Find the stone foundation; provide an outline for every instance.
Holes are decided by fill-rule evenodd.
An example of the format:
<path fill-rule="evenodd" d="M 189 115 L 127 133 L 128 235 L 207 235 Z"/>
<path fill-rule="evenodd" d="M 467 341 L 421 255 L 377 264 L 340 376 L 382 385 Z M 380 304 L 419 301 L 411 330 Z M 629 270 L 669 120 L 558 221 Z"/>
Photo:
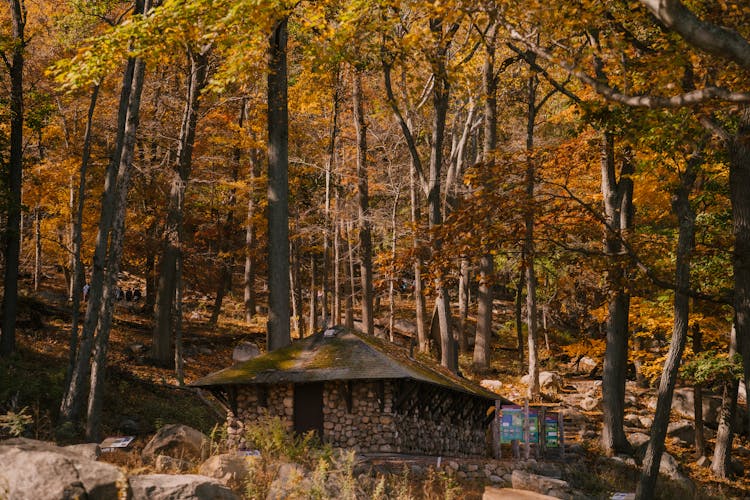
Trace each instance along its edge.
<path fill-rule="evenodd" d="M 394 408 L 396 385 L 389 381 L 357 381 L 345 382 L 332 381 L 324 383 L 323 398 L 323 441 L 335 447 L 350 448 L 363 453 L 381 453 L 385 452 L 463 457 L 488 455 L 487 430 L 482 423 L 485 415 L 472 415 L 468 418 L 462 418 L 453 413 L 432 419 L 436 412 L 431 408 L 420 408 L 402 413 L 396 412 Z M 230 446 L 244 446 L 244 423 L 257 421 L 267 416 L 279 416 L 291 432 L 293 428 L 294 384 L 278 384 L 265 389 L 254 386 L 240 386 L 237 391 L 237 415 L 229 414 L 227 425 Z"/>

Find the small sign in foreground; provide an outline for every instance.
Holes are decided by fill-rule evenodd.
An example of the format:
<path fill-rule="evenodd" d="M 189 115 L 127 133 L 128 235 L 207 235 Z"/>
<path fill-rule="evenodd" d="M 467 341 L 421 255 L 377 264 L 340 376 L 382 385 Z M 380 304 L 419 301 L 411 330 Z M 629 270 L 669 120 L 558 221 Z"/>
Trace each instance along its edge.
<path fill-rule="evenodd" d="M 115 451 L 119 449 L 125 449 L 132 443 L 136 436 L 124 436 L 122 437 L 109 437 L 100 443 L 100 448 L 102 452 L 110 452 Z"/>

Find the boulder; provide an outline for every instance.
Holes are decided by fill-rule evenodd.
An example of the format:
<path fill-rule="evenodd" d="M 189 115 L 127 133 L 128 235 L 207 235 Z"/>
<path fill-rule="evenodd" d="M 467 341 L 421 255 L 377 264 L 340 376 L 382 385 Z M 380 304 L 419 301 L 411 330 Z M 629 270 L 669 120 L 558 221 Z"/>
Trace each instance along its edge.
<path fill-rule="evenodd" d="M 64 450 L 76 453 L 90 460 L 97 460 L 101 454 L 101 450 L 100 446 L 96 443 L 83 443 L 63 447 Z"/>
<path fill-rule="evenodd" d="M 228 454 L 213 455 L 200 466 L 198 472 L 204 476 L 210 477 L 227 486 L 234 487 L 238 487 L 248 479 L 250 462 L 259 458 L 228 453 Z"/>
<path fill-rule="evenodd" d="M 154 467 L 157 472 L 166 473 L 184 472 L 191 468 L 191 463 L 185 460 L 175 458 L 165 455 L 156 455 L 154 462 Z"/>
<path fill-rule="evenodd" d="M 644 433 L 639 432 L 635 432 L 627 435 L 628 440 L 634 449 L 637 449 L 649 442 L 650 436 Z"/>
<path fill-rule="evenodd" d="M 199 475 L 191 475 L 148 474 L 150 475 L 131 476 L 128 480 L 131 491 L 131 500 L 241 500 L 233 491 L 211 478 Z"/>
<path fill-rule="evenodd" d="M 595 361 L 592 357 L 584 356 L 578 360 L 577 364 L 577 368 L 579 372 L 590 373 L 599 366 L 599 362 Z"/>
<path fill-rule="evenodd" d="M 674 389 L 672 404 L 672 408 L 680 417 L 692 419 L 694 416 L 694 390 L 688 386 Z M 713 426 L 717 425 L 721 404 L 721 397 L 713 395 L 709 395 L 703 394 L 703 415 L 704 423 Z M 655 409 L 655 400 L 653 405 Z"/>
<path fill-rule="evenodd" d="M 653 424 L 653 418 L 652 418 L 648 416 L 640 416 L 639 418 L 641 426 L 647 429 L 650 429 Z"/>
<path fill-rule="evenodd" d="M 312 486 L 312 481 L 307 476 L 302 468 L 298 464 L 283 463 L 279 467 L 276 478 L 271 484 L 265 500 L 282 500 L 290 498 L 305 498 L 305 493 L 309 493 Z"/>
<path fill-rule="evenodd" d="M 558 498 L 564 498 L 568 496 L 569 484 L 562 480 L 525 472 L 520 470 L 514 470 L 512 473 L 512 485 L 514 489 L 527 490 Z"/>
<path fill-rule="evenodd" d="M 0 498 L 16 499 L 53 500 L 64 498 L 83 498 L 108 500 L 128 493 L 120 491 L 118 485 L 125 484 L 125 478 L 116 466 L 87 458 L 79 449 L 68 449 L 44 442 L 21 438 L 0 442 Z"/>
<path fill-rule="evenodd" d="M 394 330 L 400 333 L 408 335 L 415 336 L 417 332 L 416 323 L 409 320 L 403 319 L 395 319 L 394 322 Z"/>
<path fill-rule="evenodd" d="M 499 394 L 501 390 L 502 384 L 499 380 L 486 379 L 480 381 L 480 386 L 481 386 L 491 391 Z"/>
<path fill-rule="evenodd" d="M 499 488 L 490 486 L 486 486 L 483 493 L 482 500 L 553 500 L 555 497 L 550 496 L 531 491 L 512 488 Z"/>
<path fill-rule="evenodd" d="M 209 440 L 204 434 L 197 430 L 188 426 L 179 424 L 166 425 L 159 429 L 143 450 L 142 455 L 144 461 L 149 462 L 154 459 L 156 455 L 165 455 L 183 460 L 189 460 L 198 461 L 206 458 L 209 450 Z"/>
<path fill-rule="evenodd" d="M 243 341 L 238 344 L 234 349 L 232 355 L 232 360 L 237 363 L 244 362 L 259 356 L 260 354 L 260 350 L 255 343 L 247 341 Z"/>
<path fill-rule="evenodd" d="M 579 402 L 579 406 L 584 410 L 588 411 L 592 411 L 600 407 L 602 401 L 598 398 L 590 396 L 586 396 Z"/>
<path fill-rule="evenodd" d="M 642 427 L 641 421 L 640 420 L 640 416 L 635 414 L 630 413 L 625 415 L 623 420 L 626 425 L 633 427 Z"/>
<path fill-rule="evenodd" d="M 668 425 L 667 434 L 668 436 L 677 438 L 684 445 L 692 445 L 695 441 L 695 428 L 692 422 L 685 420 L 681 420 L 676 422 L 670 422 Z"/>
<path fill-rule="evenodd" d="M 560 392 L 564 385 L 563 379 L 559 374 L 555 372 L 544 371 L 539 373 L 539 381 L 542 392 L 551 393 L 556 393 Z M 529 386 L 530 379 L 528 374 L 521 377 L 521 382 Z"/>
<path fill-rule="evenodd" d="M 694 494 L 696 487 L 691 479 L 680 471 L 679 465 L 676 459 L 668 453 L 663 453 L 660 463 L 659 472 L 664 475 L 677 484 L 687 493 Z"/>

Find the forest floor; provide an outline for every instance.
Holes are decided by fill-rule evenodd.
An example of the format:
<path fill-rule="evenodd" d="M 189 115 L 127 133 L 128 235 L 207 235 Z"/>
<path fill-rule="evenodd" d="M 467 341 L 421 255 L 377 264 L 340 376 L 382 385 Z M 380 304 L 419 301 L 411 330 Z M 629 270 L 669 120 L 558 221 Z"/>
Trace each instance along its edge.
<path fill-rule="evenodd" d="M 151 337 L 151 317 L 142 310 L 142 302 L 117 302 L 110 344 L 107 383 L 102 427 L 104 436 L 121 435 L 125 429 L 137 436 L 132 449 L 140 450 L 158 428 L 167 423 L 180 423 L 192 426 L 208 434 L 223 423 L 216 406 L 209 404 L 190 389 L 179 387 L 173 370 L 152 365 L 147 358 Z M 23 292 L 17 324 L 17 354 L 9 359 L 0 359 L 0 415 L 23 411 L 34 419 L 26 431 L 27 437 L 67 444 L 80 441 L 77 435 L 60 435 L 55 426 L 69 354 L 70 318 L 62 277 L 51 273 L 37 292 Z M 563 390 L 547 399 L 585 419 L 568 437 L 582 451 L 577 455 L 589 493 L 602 499 L 614 491 L 634 491 L 639 469 L 634 466 L 613 467 L 613 463 L 602 456 L 599 444 L 601 410 L 584 411 L 580 407 L 581 399 L 588 396 L 601 397 L 598 379 L 576 373 L 553 353 L 559 352 L 552 334 L 550 351 L 542 350 L 543 369 L 558 372 L 565 380 Z M 183 326 L 185 382 L 189 383 L 209 373 L 231 365 L 233 348 L 241 341 L 252 341 L 262 348 L 265 344 L 265 318 L 259 315 L 253 324 L 245 324 L 241 304 L 229 295 L 216 325 L 209 323 L 211 302 L 210 297 L 190 296 Z M 501 381 L 503 396 L 521 402 L 526 387 L 520 382 L 515 335 L 511 328 L 500 328 L 494 347 L 491 374 L 472 374 L 470 355 L 462 354 L 460 360 L 464 375 L 478 379 L 496 379 Z M 677 439 L 667 441 L 667 451 L 677 459 L 684 473 L 698 485 L 700 498 L 750 497 L 750 480 L 741 474 L 730 480 L 717 480 L 695 463 L 692 447 Z M 628 384 L 629 413 L 645 415 L 653 413 L 648 404 L 655 391 L 638 389 Z M 745 437 L 735 439 L 734 457 L 750 475 L 750 445 Z M 497 302 L 496 325 L 512 325 L 513 304 Z M 142 468 L 138 453 L 119 454 L 115 461 L 132 469 Z M 477 485 L 466 484 L 466 498 L 478 495 Z M 126 280 L 120 286 L 145 288 L 136 279 Z M 404 301 L 398 315 L 403 318 L 409 318 L 408 302 Z M 0 426 L 0 440 L 8 436 L 7 429 Z M 30 284 L 22 283 L 20 290 L 30 290 Z"/>

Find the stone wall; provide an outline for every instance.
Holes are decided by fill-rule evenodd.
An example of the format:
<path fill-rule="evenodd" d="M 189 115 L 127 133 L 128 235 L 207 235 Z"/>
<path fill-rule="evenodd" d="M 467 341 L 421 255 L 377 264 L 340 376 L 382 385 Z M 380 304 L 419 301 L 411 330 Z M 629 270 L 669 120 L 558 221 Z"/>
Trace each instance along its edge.
<path fill-rule="evenodd" d="M 452 456 L 486 456 L 488 452 L 486 429 L 473 423 L 476 419 L 451 419 L 447 417 L 436 420 L 431 419 L 433 413 L 429 407 L 405 415 L 393 411 L 394 385 L 390 382 L 381 382 L 371 381 L 353 381 L 348 384 L 344 382 L 325 382 L 323 394 L 323 441 L 337 447 L 350 448 L 363 453 L 386 452 Z M 244 443 L 244 422 L 252 422 L 269 415 L 281 417 L 289 429 L 293 430 L 293 384 L 271 386 L 267 392 L 267 408 L 259 405 L 258 390 L 253 386 L 239 387 L 237 398 L 238 415 L 228 415 L 228 431 L 230 445 L 242 447 Z M 351 409 L 347 405 L 349 388 L 351 388 Z"/>
<path fill-rule="evenodd" d="M 486 456 L 488 451 L 486 428 L 472 428 L 468 421 L 433 421 L 420 415 L 402 415 L 396 414 L 395 421 L 401 438 L 401 447 L 405 452 L 429 455 L 462 456 Z"/>
<path fill-rule="evenodd" d="M 266 406 L 262 406 L 259 396 L 262 389 L 255 386 L 241 386 L 237 388 L 237 416 L 230 411 L 227 416 L 228 445 L 236 448 L 243 448 L 245 444 L 244 430 L 245 422 L 256 422 L 261 419 L 270 416 L 280 417 L 289 431 L 293 430 L 293 384 L 278 384 L 266 390 Z"/>
<path fill-rule="evenodd" d="M 324 388 L 324 441 L 336 447 L 351 448 L 361 452 L 399 452 L 398 435 L 391 409 L 392 392 L 390 383 L 384 383 L 384 399 L 382 413 L 380 408 L 378 383 L 368 381 L 353 381 L 351 385 L 351 413 L 347 409 L 345 383 L 327 382 Z"/>

